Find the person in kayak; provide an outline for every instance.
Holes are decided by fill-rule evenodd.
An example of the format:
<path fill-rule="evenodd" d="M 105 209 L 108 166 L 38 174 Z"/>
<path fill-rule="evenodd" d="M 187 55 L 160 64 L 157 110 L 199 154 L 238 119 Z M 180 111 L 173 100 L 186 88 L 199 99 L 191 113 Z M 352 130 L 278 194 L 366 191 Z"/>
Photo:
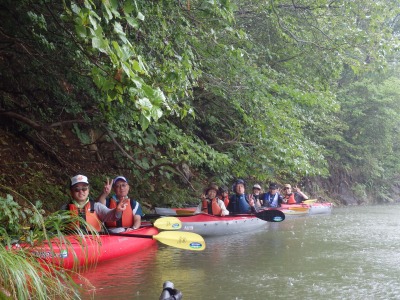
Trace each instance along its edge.
<path fill-rule="evenodd" d="M 269 188 L 267 193 L 262 194 L 260 200 L 262 207 L 271 207 L 273 208 L 280 207 L 282 202 L 283 202 L 283 197 L 278 191 L 278 185 L 275 183 L 270 183 Z"/>
<path fill-rule="evenodd" d="M 195 214 L 198 213 L 207 213 L 212 215 L 223 216 L 229 215 L 229 211 L 226 208 L 224 202 L 217 197 L 218 192 L 219 188 L 216 184 L 210 184 L 205 191 L 206 192 L 201 195 L 201 200 L 202 200 L 198 207 L 196 209 Z"/>
<path fill-rule="evenodd" d="M 228 211 L 232 214 L 242 214 L 255 213 L 256 211 L 254 200 L 249 197 L 249 196 L 245 194 L 245 181 L 241 179 L 238 179 L 233 185 L 232 187 L 234 194 L 230 196 L 229 201 L 228 208 L 227 206 Z"/>
<path fill-rule="evenodd" d="M 72 198 L 71 202 L 62 206 L 61 210 L 69 210 L 81 217 L 98 232 L 102 231 L 102 222 L 115 221 L 120 219 L 124 210 L 126 210 L 128 201 L 123 201 L 113 209 L 109 209 L 104 205 L 88 198 L 90 189 L 88 178 L 83 175 L 76 175 L 70 179 L 70 193 Z M 87 231 L 87 228 L 81 228 L 86 231 Z"/>
<path fill-rule="evenodd" d="M 301 191 L 297 186 L 292 190 L 292 188 L 290 184 L 285 184 L 284 187 L 284 194 L 283 203 L 290 204 L 295 204 L 302 203 L 303 201 L 308 199 L 308 196 Z"/>
<path fill-rule="evenodd" d="M 220 187 L 219 188 L 218 195 L 219 199 L 223 201 L 225 205 L 225 207 L 227 207 L 229 203 L 229 192 L 228 187 L 224 186 Z"/>
<path fill-rule="evenodd" d="M 258 184 L 254 184 L 252 190 L 252 194 L 248 196 L 254 200 L 254 203 L 256 208 L 260 208 L 261 207 L 260 196 L 261 198 L 262 189 L 260 185 Z"/>
<path fill-rule="evenodd" d="M 121 219 L 116 222 L 106 222 L 105 224 L 109 231 L 114 233 L 118 233 L 126 231 L 134 230 L 140 228 L 141 224 L 141 218 L 143 214 L 141 206 L 138 201 L 129 198 L 128 195 L 130 187 L 126 178 L 122 176 L 118 176 L 109 182 L 108 178 L 104 187 L 103 192 L 98 198 L 97 200 L 101 203 L 105 205 L 109 208 L 113 208 L 117 206 L 122 201 L 127 201 L 127 208 L 123 214 Z M 111 198 L 107 198 L 111 191 L 113 188 L 114 194 Z"/>

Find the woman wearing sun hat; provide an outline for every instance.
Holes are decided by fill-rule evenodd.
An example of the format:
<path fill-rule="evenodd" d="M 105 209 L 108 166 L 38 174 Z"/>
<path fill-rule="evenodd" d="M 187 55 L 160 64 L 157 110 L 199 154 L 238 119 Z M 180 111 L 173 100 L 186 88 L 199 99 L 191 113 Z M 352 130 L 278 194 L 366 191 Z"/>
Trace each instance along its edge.
<path fill-rule="evenodd" d="M 252 190 L 252 194 L 249 195 L 249 197 L 253 199 L 256 207 L 259 208 L 261 207 L 260 198 L 261 200 L 262 186 L 261 188 L 260 184 L 254 184 Z"/>
<path fill-rule="evenodd" d="M 195 212 L 196 213 L 207 213 L 213 215 L 224 216 L 229 215 L 229 211 L 226 208 L 224 202 L 217 197 L 218 191 L 219 189 L 217 185 L 212 183 L 206 188 L 205 192 L 201 196 L 202 201 L 197 208 Z"/>

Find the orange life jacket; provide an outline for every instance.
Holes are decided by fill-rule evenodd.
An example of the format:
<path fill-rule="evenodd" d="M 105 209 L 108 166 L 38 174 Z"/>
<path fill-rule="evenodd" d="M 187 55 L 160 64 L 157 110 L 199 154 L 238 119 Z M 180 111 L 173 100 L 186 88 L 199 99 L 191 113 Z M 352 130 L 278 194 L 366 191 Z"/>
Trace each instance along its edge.
<path fill-rule="evenodd" d="M 294 193 L 293 193 L 288 196 L 290 197 L 285 196 L 286 201 L 288 201 L 285 203 L 290 204 L 296 204 L 296 201 L 294 197 Z"/>
<path fill-rule="evenodd" d="M 122 217 L 117 221 L 113 221 L 107 222 L 105 223 L 106 227 L 132 227 L 134 223 L 134 217 L 133 212 L 132 201 L 129 199 L 127 206 L 127 207 L 122 213 Z M 108 205 L 107 206 L 108 208 L 113 209 L 117 207 L 117 203 L 115 199 L 111 198 Z"/>
<path fill-rule="evenodd" d="M 223 196 L 220 196 L 220 201 L 221 199 L 224 203 L 225 207 L 228 207 L 229 201 L 229 197 L 227 194 L 224 199 Z"/>
<path fill-rule="evenodd" d="M 220 206 L 218 204 L 218 198 L 215 198 L 211 200 L 212 201 L 206 199 L 202 201 L 202 210 L 205 214 L 206 213 L 213 215 L 220 215 L 222 214 L 222 210 Z"/>
<path fill-rule="evenodd" d="M 80 209 L 73 203 L 70 203 L 68 206 L 69 209 L 73 214 L 81 216 L 85 221 L 98 231 L 101 231 L 101 222 L 98 217 L 97 214 L 94 209 L 94 201 L 92 200 L 88 200 L 90 201 L 86 204 L 84 208 Z"/>

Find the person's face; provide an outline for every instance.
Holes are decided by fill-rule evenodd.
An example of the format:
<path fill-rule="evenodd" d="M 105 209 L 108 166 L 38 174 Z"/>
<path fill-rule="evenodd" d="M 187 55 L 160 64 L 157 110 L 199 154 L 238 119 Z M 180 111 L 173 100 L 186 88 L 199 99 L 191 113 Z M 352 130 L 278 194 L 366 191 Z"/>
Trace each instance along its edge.
<path fill-rule="evenodd" d="M 242 195 L 240 194 L 244 194 L 245 190 L 244 184 L 239 183 L 239 184 L 236 185 L 236 189 L 235 189 L 237 194 Z"/>
<path fill-rule="evenodd" d="M 208 190 L 207 196 L 211 199 L 214 199 L 216 197 L 217 193 L 217 191 L 213 189 L 209 189 L 211 190 Z"/>
<path fill-rule="evenodd" d="M 125 197 L 128 195 L 129 191 L 129 184 L 126 182 L 122 180 L 118 180 L 114 185 L 113 188 L 115 193 L 117 197 L 118 198 Z"/>
<path fill-rule="evenodd" d="M 274 189 L 270 188 L 269 191 L 271 195 L 275 195 L 277 191 L 277 189 Z"/>
<path fill-rule="evenodd" d="M 72 198 L 78 202 L 79 203 L 83 203 L 87 200 L 89 193 L 89 187 L 87 184 L 83 183 L 80 183 L 76 184 L 70 189 Z"/>
<path fill-rule="evenodd" d="M 261 191 L 260 189 L 254 188 L 253 191 L 254 196 L 255 195 L 259 195 Z"/>
<path fill-rule="evenodd" d="M 291 194 L 292 193 L 292 189 L 289 187 L 285 187 L 284 190 L 286 194 Z"/>

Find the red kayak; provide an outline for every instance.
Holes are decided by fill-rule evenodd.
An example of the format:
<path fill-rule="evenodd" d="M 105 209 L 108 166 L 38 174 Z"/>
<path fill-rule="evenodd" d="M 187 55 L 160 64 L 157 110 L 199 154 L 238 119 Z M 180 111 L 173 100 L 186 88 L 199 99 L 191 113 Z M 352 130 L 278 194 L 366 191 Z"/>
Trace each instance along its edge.
<path fill-rule="evenodd" d="M 119 257 L 129 255 L 143 250 L 155 244 L 157 240 L 150 238 L 137 237 L 136 235 L 141 235 L 146 236 L 153 235 L 157 235 L 158 229 L 154 227 L 144 227 L 137 230 L 126 232 L 122 236 L 112 235 L 102 235 L 95 237 L 91 235 L 81 236 L 75 235 L 67 236 L 65 241 L 61 241 L 57 239 L 53 239 L 49 245 L 34 248 L 33 254 L 46 262 L 68 269 L 80 266 L 87 266 Z"/>
<path fill-rule="evenodd" d="M 315 202 L 317 201 L 313 199 L 311 200 L 307 200 L 303 203 L 297 204 L 281 204 L 281 207 L 277 208 L 278 209 L 282 211 L 287 217 L 291 217 L 304 216 L 319 214 L 329 214 L 331 213 L 333 208 L 333 204 L 329 202 Z"/>
<path fill-rule="evenodd" d="M 278 209 L 282 211 L 285 215 L 286 217 L 305 216 L 309 214 L 309 205 L 303 204 L 281 204 L 281 207 L 277 208 Z"/>

